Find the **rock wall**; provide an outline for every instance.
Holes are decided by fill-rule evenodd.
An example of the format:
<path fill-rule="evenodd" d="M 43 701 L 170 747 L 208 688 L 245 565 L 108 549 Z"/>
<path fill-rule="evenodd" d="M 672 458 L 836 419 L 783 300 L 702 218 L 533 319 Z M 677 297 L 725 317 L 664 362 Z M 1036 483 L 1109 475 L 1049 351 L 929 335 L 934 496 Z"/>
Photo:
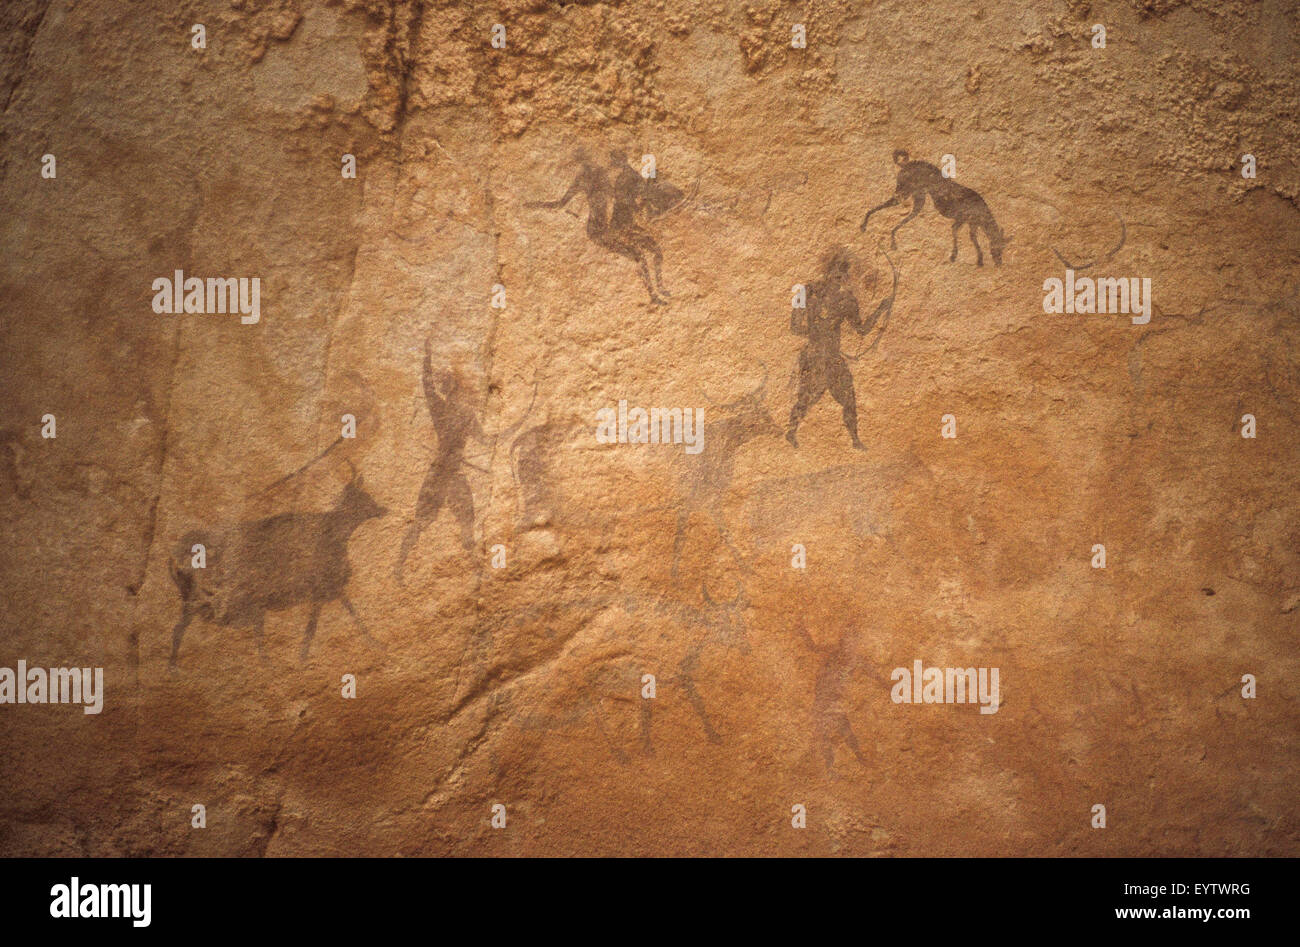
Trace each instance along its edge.
<path fill-rule="evenodd" d="M 102 712 L 58 704 L 0 703 L 0 854 L 13 855 L 843 854 L 848 855 L 1300 855 L 1296 814 L 1300 519 L 1297 508 L 1300 15 L 1289 0 L 1060 0 L 555 3 L 19 0 L 1 11 L 0 306 L 1 657 L 16 701 L 18 666 L 103 668 Z M 1044 282 L 1123 277 L 1150 307 L 1089 313 L 1085 290 L 1055 313 Z M 997 670 L 997 702 L 955 692 L 909 679 L 921 667 Z M 678 410 L 680 443 L 638 443 L 638 408 Z"/>

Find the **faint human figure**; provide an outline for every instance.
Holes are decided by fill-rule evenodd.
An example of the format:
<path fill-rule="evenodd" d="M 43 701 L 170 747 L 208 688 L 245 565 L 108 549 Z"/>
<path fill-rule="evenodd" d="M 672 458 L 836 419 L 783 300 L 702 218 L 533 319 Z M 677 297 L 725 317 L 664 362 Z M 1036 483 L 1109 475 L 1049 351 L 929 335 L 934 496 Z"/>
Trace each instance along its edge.
<path fill-rule="evenodd" d="M 531 201 L 525 203 L 524 207 L 553 209 L 565 207 L 579 193 L 583 194 L 588 204 L 587 233 L 592 241 L 603 246 L 609 227 L 610 206 L 613 200 L 613 190 L 607 171 L 593 164 L 586 148 L 575 149 L 574 160 L 580 169 L 564 196 L 552 201 Z"/>
<path fill-rule="evenodd" d="M 461 381 L 456 373 L 448 371 L 434 372 L 427 342 L 422 375 L 425 398 L 437 438 L 437 451 L 420 490 L 413 521 L 403 539 L 395 572 L 398 583 L 403 584 L 404 565 L 411 550 L 426 526 L 432 522 L 445 504 L 459 523 L 462 545 L 468 552 L 474 549 L 474 506 L 471 488 L 461 468 L 468 464 L 463 455 L 470 436 L 482 440 L 483 434 L 477 414 L 471 400 L 472 393 Z"/>
<path fill-rule="evenodd" d="M 653 236 L 643 225 L 643 221 L 661 215 L 681 201 L 683 195 L 677 188 L 644 178 L 629 165 L 625 153 L 616 150 L 610 152 L 610 169 L 602 168 L 594 164 L 585 149 L 578 148 L 573 156 L 580 169 L 565 194 L 555 201 L 526 202 L 525 207 L 544 208 L 564 208 L 579 192 L 585 196 L 588 206 L 586 232 L 591 242 L 636 263 L 652 304 L 664 305 L 669 294 L 662 284 L 662 252 Z"/>
<path fill-rule="evenodd" d="M 797 629 L 811 651 L 821 658 L 814 685 L 813 723 L 818 746 L 828 773 L 833 774 L 836 745 L 844 743 L 862 765 L 866 762 L 843 706 L 843 694 L 848 672 L 847 664 L 849 647 L 856 636 L 856 631 L 846 630 L 835 645 L 818 646 L 802 625 Z"/>
<path fill-rule="evenodd" d="M 522 508 L 517 527 L 519 531 L 548 526 L 557 521 L 569 521 L 573 519 L 571 512 L 563 507 L 556 481 L 556 468 L 564 464 L 562 447 L 572 435 L 572 423 L 549 420 L 525 429 L 512 441 L 509 451 L 514 479 L 519 486 Z"/>

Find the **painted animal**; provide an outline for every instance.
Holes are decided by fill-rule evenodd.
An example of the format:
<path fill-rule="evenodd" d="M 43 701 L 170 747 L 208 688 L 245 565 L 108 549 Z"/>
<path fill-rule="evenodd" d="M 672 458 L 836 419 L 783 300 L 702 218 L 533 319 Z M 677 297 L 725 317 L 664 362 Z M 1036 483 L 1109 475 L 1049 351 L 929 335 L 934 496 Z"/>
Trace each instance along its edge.
<path fill-rule="evenodd" d="M 690 516 L 696 512 L 704 512 L 713 520 L 724 543 L 738 562 L 742 559 L 730 540 L 721 510 L 723 498 L 732 480 L 737 452 L 741 445 L 762 436 L 780 435 L 783 431 L 774 421 L 765 403 L 767 371 L 756 388 L 734 401 L 719 406 L 723 414 L 719 420 L 708 421 L 703 450 L 697 457 L 684 457 L 686 468 L 682 478 L 683 498 L 678 510 L 671 573 L 676 576 Z"/>
<path fill-rule="evenodd" d="M 508 773 L 521 746 L 526 755 L 534 755 L 547 734 L 570 733 L 585 725 L 594 728 L 619 764 L 630 763 L 629 747 L 639 742 L 642 755 L 655 755 L 652 734 L 655 703 L 685 703 L 697 716 L 705 739 L 716 745 L 725 741 L 714 726 L 699 679 L 707 653 L 733 649 L 743 655 L 751 654 L 744 618 L 750 603 L 740 582 L 734 599 L 717 603 L 701 581 L 702 606 L 660 596 L 647 599 L 634 593 L 616 592 L 541 606 L 523 614 L 513 608 L 509 614 L 512 621 L 537 622 L 548 636 L 556 634 L 547 621 L 538 621 L 546 612 L 555 615 L 576 608 L 561 620 L 571 622 L 571 638 L 554 652 L 554 660 L 542 663 L 545 676 L 535 679 L 528 673 L 503 678 L 493 696 L 504 695 L 517 737 L 503 742 L 511 755 L 492 754 L 498 774 Z M 619 609 L 633 617 L 640 635 L 625 628 L 600 630 L 591 618 L 607 609 Z M 652 614 L 670 620 L 678 633 L 667 635 L 648 634 L 653 625 L 637 625 L 634 617 Z M 646 672 L 655 674 L 660 691 L 658 701 L 640 697 Z M 639 716 L 639 739 L 632 734 Z M 515 689 L 522 684 L 538 690 Z"/>
<path fill-rule="evenodd" d="M 259 653 L 263 653 L 263 630 L 266 614 L 301 604 L 311 605 L 300 655 L 305 661 L 323 604 L 338 600 L 348 612 L 365 638 L 371 640 L 345 591 L 349 580 L 348 541 L 360 524 L 386 513 L 355 479 L 345 486 L 334 508 L 325 512 L 298 513 L 290 512 L 259 520 L 192 531 L 179 540 L 171 557 L 170 572 L 182 599 L 182 612 L 174 628 L 170 665 L 174 670 L 185 631 L 195 616 L 224 627 L 254 627 Z M 195 546 L 203 545 L 204 568 L 195 568 Z"/>
<path fill-rule="evenodd" d="M 994 264 L 1001 265 L 1003 249 L 1009 240 L 1000 229 L 983 198 L 975 191 L 943 176 L 939 168 L 926 162 L 910 160 L 907 151 L 894 151 L 894 160 L 899 169 L 895 194 L 887 201 L 871 209 L 863 219 L 859 231 L 864 231 L 871 216 L 876 212 L 912 200 L 911 212 L 891 230 L 891 248 L 896 249 L 896 232 L 922 212 L 928 195 L 940 214 L 954 221 L 952 229 L 953 244 L 949 262 L 956 262 L 958 251 L 958 234 L 961 226 L 968 226 L 970 238 L 977 251 L 977 265 L 983 266 L 983 254 L 975 232 L 983 230 Z"/>

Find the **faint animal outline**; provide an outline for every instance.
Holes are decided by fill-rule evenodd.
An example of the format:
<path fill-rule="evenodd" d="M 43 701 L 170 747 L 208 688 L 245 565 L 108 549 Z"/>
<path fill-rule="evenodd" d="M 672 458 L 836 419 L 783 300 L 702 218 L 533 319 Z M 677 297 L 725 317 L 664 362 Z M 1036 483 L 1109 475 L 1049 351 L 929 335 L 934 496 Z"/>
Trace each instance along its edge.
<path fill-rule="evenodd" d="M 666 683 L 680 687 L 700 722 L 710 743 L 719 744 L 723 742 L 710 720 L 696 677 L 704 650 L 711 645 L 721 644 L 726 647 L 735 647 L 741 654 L 748 655 L 750 650 L 744 616 L 750 605 L 743 582 L 736 580 L 737 594 L 730 602 L 714 602 L 705 582 L 701 580 L 701 593 L 706 609 L 698 609 L 685 603 L 657 601 L 655 607 L 659 612 L 675 615 L 682 624 L 691 624 L 711 630 L 696 641 L 679 662 L 675 673 L 663 679 Z M 648 756 L 654 753 L 651 737 L 653 702 L 645 699 L 642 706 L 643 747 Z M 721 623 L 708 616 L 719 613 L 724 616 Z M 682 615 L 689 615 L 694 622 L 683 621 Z M 719 634 L 718 627 L 725 627 L 725 632 Z"/>
<path fill-rule="evenodd" d="M 678 506 L 670 575 L 677 576 L 690 517 L 698 511 L 708 515 L 735 561 L 744 568 L 744 560 L 732 542 L 721 509 L 722 500 L 733 479 L 737 451 L 740 446 L 768 433 L 778 437 L 781 433 L 766 404 L 767 366 L 761 362 L 764 370 L 762 379 L 756 387 L 733 401 L 718 405 L 705 393 L 705 399 L 726 412 L 721 420 L 706 422 L 703 449 L 697 457 L 688 456 L 682 461 L 686 466 L 681 475 L 682 499 Z"/>
<path fill-rule="evenodd" d="M 640 697 L 642 677 L 649 667 L 645 658 L 632 651 L 606 656 L 599 666 L 584 670 L 583 696 L 569 703 L 563 713 L 550 713 L 531 708 L 519 717 L 514 726 L 530 732 L 568 732 L 573 725 L 590 718 L 618 764 L 629 765 L 630 757 L 621 745 L 611 737 L 605 717 L 595 705 L 596 700 L 640 700 L 639 729 L 642 755 L 655 756 L 652 736 L 654 699 Z M 700 608 L 656 596 L 648 607 L 654 611 L 668 616 L 688 627 L 704 627 L 707 633 L 688 648 L 670 675 L 656 675 L 658 683 L 681 688 L 692 710 L 699 720 L 709 743 L 718 744 L 723 742 L 711 719 L 697 679 L 702 654 L 710 646 L 736 647 L 743 655 L 750 652 L 743 615 L 750 605 L 742 583 L 737 582 L 738 594 L 729 602 L 715 603 L 702 582 L 701 587 L 705 608 Z M 579 603 L 600 608 L 616 605 L 635 615 L 644 604 L 637 595 L 611 594 L 605 596 L 585 597 Z M 627 688 L 625 694 L 610 693 L 607 684 L 616 678 Z M 452 717 L 469 702 L 463 701 L 452 710 Z M 605 693 L 593 693 L 600 687 L 606 687 Z M 499 772 L 504 765 L 498 760 Z"/>
<path fill-rule="evenodd" d="M 1125 219 L 1114 209 L 1113 212 L 1120 223 L 1120 236 L 1115 246 L 1103 256 L 1084 264 L 1074 264 L 1068 260 L 1053 246 L 1052 251 L 1065 267 L 1076 271 L 1082 271 L 1106 262 L 1113 258 L 1125 245 L 1127 232 Z"/>

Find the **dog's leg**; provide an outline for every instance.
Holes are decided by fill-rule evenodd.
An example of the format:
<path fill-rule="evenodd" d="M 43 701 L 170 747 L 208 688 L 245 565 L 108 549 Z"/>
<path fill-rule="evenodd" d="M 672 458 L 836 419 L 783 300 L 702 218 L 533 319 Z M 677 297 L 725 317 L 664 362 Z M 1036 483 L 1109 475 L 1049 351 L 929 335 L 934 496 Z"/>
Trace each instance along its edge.
<path fill-rule="evenodd" d="M 311 606 L 311 610 L 302 645 L 300 655 L 301 661 L 306 661 L 309 651 L 310 645 L 315 633 L 319 615 L 323 604 L 319 602 L 312 602 Z"/>
<path fill-rule="evenodd" d="M 897 249 L 896 242 L 896 233 L 903 226 L 918 216 L 924 208 L 926 197 L 925 192 L 921 191 L 916 194 L 913 199 L 913 206 L 909 214 L 897 225 L 891 231 L 891 249 Z"/>

